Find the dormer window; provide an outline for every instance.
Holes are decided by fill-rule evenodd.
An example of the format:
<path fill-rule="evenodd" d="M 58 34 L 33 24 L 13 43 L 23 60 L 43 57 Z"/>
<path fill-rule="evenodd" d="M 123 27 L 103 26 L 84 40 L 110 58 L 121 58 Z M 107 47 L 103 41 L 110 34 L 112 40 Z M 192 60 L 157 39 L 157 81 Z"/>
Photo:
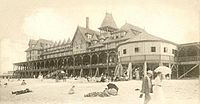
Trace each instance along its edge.
<path fill-rule="evenodd" d="M 36 46 L 34 45 L 32 45 L 32 48 Z"/>
<path fill-rule="evenodd" d="M 119 34 L 121 35 L 119 36 L 124 37 L 126 34 L 126 32 L 123 32 Z"/>
<path fill-rule="evenodd" d="M 98 41 L 94 41 L 94 44 L 98 43 L 96 42 Z"/>
<path fill-rule="evenodd" d="M 134 34 L 137 35 L 141 33 L 140 31 L 135 30 L 131 29 Z"/>
<path fill-rule="evenodd" d="M 92 37 L 92 35 L 88 33 L 87 34 L 88 39 L 91 39 Z"/>
<path fill-rule="evenodd" d="M 100 42 L 103 42 L 104 40 L 105 39 L 100 39 Z"/>

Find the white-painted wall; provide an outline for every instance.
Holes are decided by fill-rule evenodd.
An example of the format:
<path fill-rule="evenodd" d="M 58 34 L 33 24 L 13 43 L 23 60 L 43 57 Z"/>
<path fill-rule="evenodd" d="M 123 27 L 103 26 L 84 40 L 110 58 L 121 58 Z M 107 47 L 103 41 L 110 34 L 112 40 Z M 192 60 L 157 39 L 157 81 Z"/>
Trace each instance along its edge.
<path fill-rule="evenodd" d="M 174 54 L 172 54 L 172 49 L 173 49 L 177 50 L 177 46 L 173 44 L 165 42 L 137 42 L 135 43 L 129 43 L 121 45 L 118 48 L 118 53 L 120 50 L 120 53 L 119 58 L 129 56 L 134 56 L 149 55 L 163 55 L 174 56 Z M 151 47 L 156 47 L 156 52 L 151 52 Z M 135 52 L 135 48 L 138 47 L 139 47 L 139 52 L 137 53 Z M 164 51 L 164 47 L 167 47 L 168 49 L 168 50 L 165 54 Z M 126 49 L 127 53 L 125 54 L 123 54 L 123 49 Z"/>

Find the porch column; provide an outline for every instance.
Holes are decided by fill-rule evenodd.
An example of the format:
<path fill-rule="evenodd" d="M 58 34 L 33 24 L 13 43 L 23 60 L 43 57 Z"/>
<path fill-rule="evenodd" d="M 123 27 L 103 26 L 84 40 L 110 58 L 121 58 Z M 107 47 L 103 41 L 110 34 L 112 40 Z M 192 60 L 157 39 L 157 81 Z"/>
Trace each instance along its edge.
<path fill-rule="evenodd" d="M 178 66 L 178 64 L 176 68 L 177 73 L 176 77 L 177 75 L 177 80 L 179 77 L 179 72 L 178 68 L 179 70 Z"/>
<path fill-rule="evenodd" d="M 80 78 L 82 76 L 83 70 L 81 67 L 80 74 Z"/>
<path fill-rule="evenodd" d="M 44 62 L 44 66 L 42 67 L 47 68 L 45 67 L 46 65 L 46 61 L 42 61 Z"/>
<path fill-rule="evenodd" d="M 108 75 L 109 65 L 109 52 L 107 52 L 107 68 L 106 72 Z"/>
<path fill-rule="evenodd" d="M 75 75 L 75 56 L 73 56 L 73 75 Z"/>
<path fill-rule="evenodd" d="M 36 69 L 38 69 L 38 63 L 36 62 L 35 70 Z"/>
<path fill-rule="evenodd" d="M 171 67 L 172 69 L 171 64 L 171 63 L 169 63 L 169 67 L 171 70 L 172 71 Z M 171 79 L 171 74 L 169 74 L 169 79 Z"/>
<path fill-rule="evenodd" d="M 89 76 L 93 77 L 92 76 L 92 56 L 93 55 L 89 54 L 90 58 L 90 65 L 89 72 Z"/>
<path fill-rule="evenodd" d="M 98 67 L 96 68 L 95 77 L 98 76 L 99 76 L 99 68 Z"/>
<path fill-rule="evenodd" d="M 97 54 L 97 64 L 99 64 L 99 54 Z"/>

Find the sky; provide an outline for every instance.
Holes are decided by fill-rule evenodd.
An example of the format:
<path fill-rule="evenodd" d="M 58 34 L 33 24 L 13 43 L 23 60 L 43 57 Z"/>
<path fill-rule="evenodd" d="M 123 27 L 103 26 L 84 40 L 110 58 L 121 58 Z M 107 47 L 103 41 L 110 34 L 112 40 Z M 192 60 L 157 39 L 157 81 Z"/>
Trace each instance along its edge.
<path fill-rule="evenodd" d="M 156 36 L 166 39 L 179 44 L 195 42 L 200 41 L 200 11 L 199 7 L 200 3 L 199 0 L 0 0 L 0 74 L 9 71 L 13 71 L 13 63 L 26 61 L 26 53 L 24 52 L 28 47 L 29 39 L 37 39 L 41 38 L 51 40 L 53 41 L 66 40 L 69 38 L 73 38 L 77 26 L 81 26 L 85 27 L 85 18 L 89 16 L 89 26 L 91 29 L 98 30 L 104 17 L 106 12 L 111 13 L 113 16 L 116 23 L 119 28 L 126 22 L 140 27 L 144 29 L 149 33 Z"/>

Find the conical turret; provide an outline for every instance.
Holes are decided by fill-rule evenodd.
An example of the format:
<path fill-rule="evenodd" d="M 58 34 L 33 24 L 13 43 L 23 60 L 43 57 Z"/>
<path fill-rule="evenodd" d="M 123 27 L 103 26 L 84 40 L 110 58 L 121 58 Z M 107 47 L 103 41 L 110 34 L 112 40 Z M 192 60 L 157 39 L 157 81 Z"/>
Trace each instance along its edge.
<path fill-rule="evenodd" d="M 106 16 L 105 16 L 100 28 L 99 29 L 103 31 L 110 32 L 112 32 L 118 29 L 116 24 L 113 18 L 112 14 L 108 13 L 106 13 Z"/>

